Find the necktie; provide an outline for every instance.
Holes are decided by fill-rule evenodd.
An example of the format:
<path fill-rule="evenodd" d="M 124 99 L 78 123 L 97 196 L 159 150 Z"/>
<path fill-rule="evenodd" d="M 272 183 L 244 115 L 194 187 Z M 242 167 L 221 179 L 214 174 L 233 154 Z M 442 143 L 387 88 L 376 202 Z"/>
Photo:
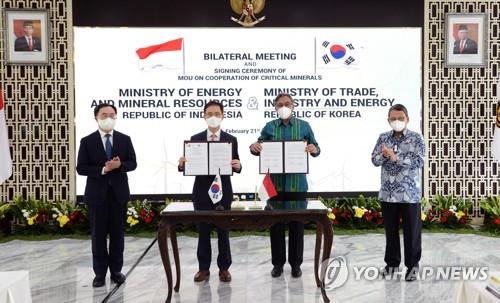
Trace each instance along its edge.
<path fill-rule="evenodd" d="M 217 136 L 215 134 L 211 134 L 210 137 L 210 141 L 216 141 Z"/>
<path fill-rule="evenodd" d="M 30 37 L 28 38 L 29 44 L 28 43 L 29 50 L 33 50 L 32 38 Z"/>
<path fill-rule="evenodd" d="M 460 46 L 460 53 L 463 53 L 463 51 L 465 47 L 465 40 L 462 40 Z"/>
<path fill-rule="evenodd" d="M 110 160 L 112 156 L 112 145 L 110 139 L 111 135 L 109 134 L 107 134 L 105 135 L 106 139 L 105 146 L 105 150 L 107 157 L 108 160 Z"/>

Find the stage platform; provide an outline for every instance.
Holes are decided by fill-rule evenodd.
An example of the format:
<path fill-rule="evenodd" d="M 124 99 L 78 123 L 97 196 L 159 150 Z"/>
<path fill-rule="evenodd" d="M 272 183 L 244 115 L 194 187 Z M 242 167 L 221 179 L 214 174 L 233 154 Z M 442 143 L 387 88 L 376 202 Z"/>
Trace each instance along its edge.
<path fill-rule="evenodd" d="M 174 293 L 173 302 L 322 302 L 320 290 L 315 285 L 313 269 L 314 235 L 306 235 L 305 240 L 303 274 L 302 278 L 291 278 L 288 264 L 281 278 L 270 278 L 271 267 L 270 238 L 259 236 L 234 237 L 230 239 L 233 261 L 230 269 L 233 279 L 230 283 L 219 283 L 216 262 L 217 250 L 216 239 L 212 240 L 213 256 L 210 281 L 203 283 L 193 283 L 193 277 L 197 270 L 196 250 L 197 238 L 178 237 L 181 265 L 181 285 L 179 293 Z M 102 302 L 116 286 L 110 282 L 108 274 L 105 287 L 93 289 L 91 284 L 94 276 L 91 265 L 90 240 L 61 239 L 46 241 L 16 241 L 0 244 L 0 271 L 29 270 L 33 302 L 41 303 L 70 302 Z M 427 280 L 411 282 L 400 281 L 366 280 L 355 281 L 353 266 L 383 266 L 385 239 L 381 233 L 349 236 L 334 236 L 333 256 L 345 256 L 350 270 L 348 281 L 339 288 L 327 292 L 334 302 L 410 302 L 441 303 L 454 302 L 454 294 L 460 281 L 443 281 Z M 500 271 L 500 239 L 468 234 L 451 233 L 424 233 L 421 266 L 488 266 L 490 271 Z M 166 279 L 156 243 L 137 266 L 130 272 L 131 267 L 153 240 L 149 238 L 126 237 L 124 274 L 128 272 L 127 281 L 110 296 L 107 302 L 164 302 L 166 295 Z"/>

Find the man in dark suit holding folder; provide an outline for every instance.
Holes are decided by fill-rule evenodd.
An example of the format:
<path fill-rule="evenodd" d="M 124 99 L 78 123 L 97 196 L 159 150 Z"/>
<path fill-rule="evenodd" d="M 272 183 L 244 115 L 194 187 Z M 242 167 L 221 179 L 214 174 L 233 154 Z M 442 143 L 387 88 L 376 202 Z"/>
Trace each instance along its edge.
<path fill-rule="evenodd" d="M 135 152 L 130 137 L 114 130 L 117 112 L 115 106 L 108 104 L 101 104 L 94 108 L 94 113 L 99 129 L 81 140 L 76 169 L 79 174 L 87 177 L 84 198 L 89 207 L 89 215 L 92 238 L 93 267 L 95 274 L 92 287 L 102 287 L 105 283 L 105 279 L 108 268 L 111 274 L 111 280 L 119 285 L 125 281 L 125 277 L 121 272 L 123 264 L 124 238 L 124 227 L 127 207 L 127 203 L 130 199 L 130 192 L 128 182 L 127 172 L 134 170 L 137 166 Z M 107 237 L 110 234 L 109 249 L 108 253 Z"/>
<path fill-rule="evenodd" d="M 234 172 L 240 173 L 242 168 L 239 160 L 237 139 L 233 136 L 221 130 L 220 125 L 223 119 L 223 104 L 213 100 L 207 103 L 204 107 L 204 117 L 208 125 L 208 129 L 191 137 L 191 141 L 223 141 L 232 143 L 232 158 L 231 165 Z M 199 236 L 198 241 L 197 256 L 199 264 L 199 269 L 194 278 L 195 283 L 207 280 L 210 274 L 209 270 L 211 261 L 211 251 L 210 234 L 213 227 L 211 224 L 201 223 L 197 225 Z M 215 210 L 216 206 L 209 197 L 208 192 L 214 180 L 215 175 L 208 175 L 206 176 L 196 176 L 193 188 L 192 199 L 195 210 Z M 227 229 L 217 227 L 218 239 L 218 246 L 219 254 L 217 260 L 217 264 L 219 268 L 219 277 L 220 281 L 225 282 L 231 281 L 231 276 L 228 270 L 232 262 L 231 257 L 229 238 Z M 225 209 L 230 211 L 233 195 L 231 180 L 229 175 L 221 176 L 222 190 L 222 200 L 217 203 Z M 179 160 L 179 171 L 183 171 L 185 163 L 190 160 L 182 157 Z"/>

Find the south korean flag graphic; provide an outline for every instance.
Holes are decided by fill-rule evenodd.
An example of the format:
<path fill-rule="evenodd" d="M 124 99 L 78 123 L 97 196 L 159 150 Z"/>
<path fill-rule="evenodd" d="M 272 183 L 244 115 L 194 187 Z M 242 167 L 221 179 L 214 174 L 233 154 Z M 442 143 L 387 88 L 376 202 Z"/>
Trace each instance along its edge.
<path fill-rule="evenodd" d="M 318 47 L 318 56 L 320 56 L 317 61 L 317 68 L 334 68 L 353 67 L 357 67 L 359 64 L 359 48 L 355 46 L 353 42 L 346 43 L 342 43 L 325 40 L 320 40 L 320 44 Z"/>
<path fill-rule="evenodd" d="M 213 204 L 215 204 L 221 201 L 223 196 L 221 178 L 219 174 L 217 174 L 214 179 L 209 189 L 208 194 Z"/>

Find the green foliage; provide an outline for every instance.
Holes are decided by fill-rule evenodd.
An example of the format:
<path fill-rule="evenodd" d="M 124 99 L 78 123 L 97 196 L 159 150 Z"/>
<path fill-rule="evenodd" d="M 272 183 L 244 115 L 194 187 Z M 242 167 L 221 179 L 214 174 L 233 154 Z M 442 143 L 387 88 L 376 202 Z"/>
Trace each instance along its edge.
<path fill-rule="evenodd" d="M 500 234 L 500 196 L 490 196 L 480 201 L 481 208 L 485 211 L 485 217 L 484 221 L 483 230 L 492 232 L 496 234 Z"/>
<path fill-rule="evenodd" d="M 331 211 L 330 217 L 334 226 L 342 228 L 365 229 L 370 229 L 383 227 L 383 220 L 381 210 L 381 204 L 376 197 L 365 197 L 361 195 L 357 197 L 340 199 L 327 199 L 319 198 Z M 438 228 L 470 228 L 470 218 L 468 214 L 472 206 L 472 201 L 458 197 L 437 195 L 432 199 L 421 198 L 421 214 L 422 226 L 427 229 Z"/>
<path fill-rule="evenodd" d="M 4 219 L 6 215 L 10 212 L 10 204 L 6 203 L 4 203 L 0 202 L 0 220 Z"/>
<path fill-rule="evenodd" d="M 331 219 L 334 226 L 340 227 L 362 229 L 370 229 L 383 226 L 383 220 L 381 212 L 381 205 L 377 198 L 373 197 L 365 197 L 362 195 L 353 198 L 333 199 L 324 199 L 320 197 L 319 198 L 330 210 L 329 216 Z"/>
<path fill-rule="evenodd" d="M 485 210 L 493 219 L 498 218 L 500 218 L 500 196 L 490 196 L 480 201 L 481 208 Z"/>
<path fill-rule="evenodd" d="M 460 197 L 456 197 L 452 195 L 448 196 L 437 195 L 434 199 L 432 205 L 432 212 L 435 216 L 439 216 L 439 226 L 444 227 L 453 228 L 451 229 L 465 227 L 470 228 L 470 218 L 468 213 L 472 207 L 472 202 L 468 199 L 464 199 Z"/>
<path fill-rule="evenodd" d="M 43 234 L 56 235 L 89 235 L 88 210 L 87 205 L 76 205 L 69 201 L 48 202 L 31 198 L 25 199 L 18 197 L 10 203 L 0 203 L 0 220 L 9 220 L 13 218 L 13 233 L 19 235 L 39 235 Z M 363 230 L 378 231 L 383 230 L 383 221 L 380 202 L 374 197 L 365 197 L 361 195 L 353 198 L 331 199 L 318 198 L 331 210 L 329 216 L 334 227 L 341 230 L 351 230 L 356 233 Z M 422 198 L 421 204 L 423 228 L 431 230 L 444 229 L 470 229 L 470 219 L 468 214 L 472 206 L 472 201 L 458 197 L 438 195 L 431 199 Z M 154 233 L 158 226 L 161 216 L 161 212 L 172 200 L 166 199 L 164 203 L 152 203 L 146 200 L 141 200 L 130 201 L 127 206 L 126 232 L 135 234 Z M 494 234 L 500 234 L 500 197 L 487 197 L 481 201 L 481 206 L 486 212 L 485 224 L 484 229 Z M 183 233 L 196 233 L 195 224 L 176 226 L 177 231 Z M 310 224 L 305 226 L 313 231 L 316 225 Z"/>

